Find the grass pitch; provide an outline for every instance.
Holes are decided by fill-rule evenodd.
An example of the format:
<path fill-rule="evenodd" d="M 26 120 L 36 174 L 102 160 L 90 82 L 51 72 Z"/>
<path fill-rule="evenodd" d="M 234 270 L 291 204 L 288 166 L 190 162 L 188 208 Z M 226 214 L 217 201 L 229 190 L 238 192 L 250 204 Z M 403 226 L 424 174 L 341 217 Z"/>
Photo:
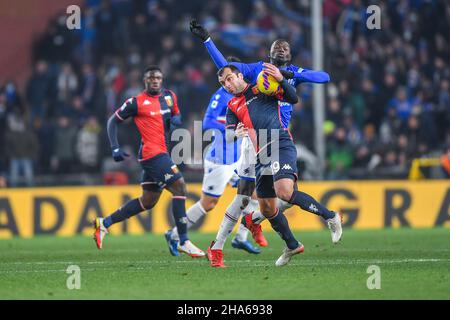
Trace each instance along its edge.
<path fill-rule="evenodd" d="M 212 269 L 206 259 L 193 259 L 185 255 L 178 257 L 170 256 L 163 236 L 150 234 L 143 236 L 106 236 L 103 250 L 97 250 L 92 239 L 87 237 L 62 238 L 50 237 L 39 237 L 32 239 L 0 240 L 0 299 L 255 299 L 259 300 L 268 299 L 450 299 L 450 229 L 437 228 L 425 230 L 407 229 L 393 229 L 366 231 L 345 230 L 342 244 L 332 245 L 329 231 L 311 232 L 294 232 L 298 239 L 305 244 L 305 253 L 294 257 L 289 265 L 280 268 L 273 265 L 284 247 L 281 239 L 273 232 L 266 232 L 270 245 L 259 255 L 251 255 L 243 251 L 231 248 L 229 239 L 225 247 L 225 259 L 226 269 Z M 68 265 L 79 265 L 81 272 L 81 289 L 69 290 L 66 285 L 69 276 L 66 272 Z M 381 273 L 381 289 L 368 290 L 367 285 L 368 276 L 367 269 L 372 265 L 379 266 Z M 191 232 L 191 240 L 205 250 L 215 235 Z"/>

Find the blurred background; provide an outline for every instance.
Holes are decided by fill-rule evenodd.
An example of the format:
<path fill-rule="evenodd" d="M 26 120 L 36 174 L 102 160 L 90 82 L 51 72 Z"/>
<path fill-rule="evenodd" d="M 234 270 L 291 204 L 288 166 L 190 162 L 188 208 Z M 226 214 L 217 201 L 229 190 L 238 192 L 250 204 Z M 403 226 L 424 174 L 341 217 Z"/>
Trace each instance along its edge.
<path fill-rule="evenodd" d="M 228 0 L 188 1 L 160 0 L 4 1 L 0 2 L 0 38 L 2 42 L 0 59 L 0 187 L 112 184 L 137 183 L 140 177 L 140 168 L 136 158 L 140 140 L 132 122 L 124 123 L 119 130 L 119 141 L 134 155 L 122 163 L 114 163 L 105 131 L 107 118 L 128 98 L 143 90 L 142 73 L 146 66 L 157 63 L 165 74 L 164 85 L 177 94 L 185 128 L 193 132 L 193 120 L 202 120 L 210 97 L 218 87 L 215 67 L 201 42 L 189 32 L 189 20 L 194 16 L 209 30 L 217 46 L 225 56 L 234 55 L 249 63 L 267 59 L 271 42 L 279 37 L 290 41 L 294 64 L 312 70 L 311 3 L 305 0 Z M 322 5 L 324 58 L 323 69 L 331 75 L 331 82 L 325 86 L 325 120 L 320 128 L 314 128 L 312 85 L 303 84 L 298 87 L 299 103 L 295 105 L 291 125 L 291 131 L 299 151 L 299 169 L 303 180 L 315 180 L 322 175 L 317 172 L 314 131 L 322 130 L 326 143 L 324 180 L 374 179 L 449 179 L 450 172 L 450 1 L 440 0 L 369 1 L 324 0 Z M 69 30 L 66 26 L 66 7 L 72 3 L 81 7 L 81 30 Z M 366 7 L 375 3 L 381 7 L 381 30 L 368 30 Z M 188 183 L 202 180 L 202 166 L 186 166 L 181 167 Z"/>

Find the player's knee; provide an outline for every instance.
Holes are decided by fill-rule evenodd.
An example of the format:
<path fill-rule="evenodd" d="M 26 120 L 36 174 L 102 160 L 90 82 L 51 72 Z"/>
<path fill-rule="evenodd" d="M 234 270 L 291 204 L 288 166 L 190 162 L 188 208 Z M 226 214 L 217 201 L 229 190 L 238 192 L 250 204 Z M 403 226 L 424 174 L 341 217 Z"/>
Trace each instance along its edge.
<path fill-rule="evenodd" d="M 173 183 L 170 187 L 170 189 L 169 189 L 174 196 L 186 196 L 186 185 L 183 179 L 179 179 Z"/>
<path fill-rule="evenodd" d="M 151 194 L 144 194 L 140 199 L 142 206 L 147 210 L 153 208 L 156 204 L 158 199 L 157 199 Z"/>
<path fill-rule="evenodd" d="M 204 210 L 207 211 L 207 212 L 212 210 L 217 205 L 219 198 L 212 197 L 208 196 L 202 196 L 201 200 L 200 202 Z"/>
<path fill-rule="evenodd" d="M 248 196 L 241 199 L 241 207 L 243 208 L 247 207 L 247 206 L 249 203 L 251 198 Z"/>
<path fill-rule="evenodd" d="M 261 202 L 260 200 L 260 210 L 262 214 L 266 217 L 270 217 L 273 216 L 276 211 L 276 207 L 275 209 L 271 204 L 270 201 L 266 200 L 262 200 Z"/>
<path fill-rule="evenodd" d="M 276 194 L 278 198 L 284 201 L 289 202 L 290 198 L 291 199 L 293 191 L 294 191 L 292 187 L 288 186 L 277 186 L 275 189 Z"/>

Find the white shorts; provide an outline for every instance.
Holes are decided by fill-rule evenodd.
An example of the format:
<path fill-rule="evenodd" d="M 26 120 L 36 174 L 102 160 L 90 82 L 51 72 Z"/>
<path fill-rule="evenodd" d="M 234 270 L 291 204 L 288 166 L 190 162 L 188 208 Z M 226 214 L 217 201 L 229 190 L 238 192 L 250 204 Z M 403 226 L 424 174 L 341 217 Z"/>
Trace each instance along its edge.
<path fill-rule="evenodd" d="M 229 165 L 223 164 L 217 164 L 207 160 L 204 160 L 204 174 L 202 188 L 203 193 L 209 196 L 216 197 L 220 197 L 223 193 L 228 183 L 234 187 L 236 187 L 239 181 L 239 177 L 236 173 L 239 161 L 235 163 Z"/>
<path fill-rule="evenodd" d="M 238 174 L 241 179 L 251 181 L 255 181 L 256 177 L 255 167 L 257 160 L 257 154 L 251 140 L 248 136 L 242 137 L 241 150 L 241 156 L 238 162 L 238 166 L 237 170 Z"/>

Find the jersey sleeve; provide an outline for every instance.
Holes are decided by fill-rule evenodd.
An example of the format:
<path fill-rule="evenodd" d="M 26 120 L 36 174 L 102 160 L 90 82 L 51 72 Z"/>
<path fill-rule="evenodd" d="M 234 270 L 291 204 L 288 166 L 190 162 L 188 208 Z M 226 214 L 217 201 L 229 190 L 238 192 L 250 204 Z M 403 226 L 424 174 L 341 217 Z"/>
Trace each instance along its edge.
<path fill-rule="evenodd" d="M 177 96 L 173 91 L 169 90 L 169 91 L 173 98 L 173 105 L 171 115 L 174 116 L 180 115 L 180 112 L 178 104 L 178 100 Z"/>
<path fill-rule="evenodd" d="M 297 103 L 298 101 L 298 97 L 296 93 L 296 89 L 288 83 L 286 79 L 283 79 L 280 83 L 280 87 L 278 91 L 275 93 L 274 98 L 278 100 L 287 102 L 293 104 Z"/>
<path fill-rule="evenodd" d="M 208 38 L 204 43 L 205 46 L 210 56 L 218 69 L 222 68 L 223 67 L 228 64 L 227 60 L 225 58 L 222 54 L 217 48 L 211 38 Z"/>
<path fill-rule="evenodd" d="M 134 97 L 127 99 L 117 111 L 116 109 L 115 115 L 118 119 L 122 120 L 122 121 L 130 117 L 135 117 L 138 113 L 137 99 Z"/>
<path fill-rule="evenodd" d="M 304 82 L 317 83 L 326 83 L 330 81 L 330 77 L 328 73 L 323 71 L 317 71 L 306 69 L 298 68 L 298 69 L 294 74 L 294 80 L 296 81 L 296 85 Z"/>

